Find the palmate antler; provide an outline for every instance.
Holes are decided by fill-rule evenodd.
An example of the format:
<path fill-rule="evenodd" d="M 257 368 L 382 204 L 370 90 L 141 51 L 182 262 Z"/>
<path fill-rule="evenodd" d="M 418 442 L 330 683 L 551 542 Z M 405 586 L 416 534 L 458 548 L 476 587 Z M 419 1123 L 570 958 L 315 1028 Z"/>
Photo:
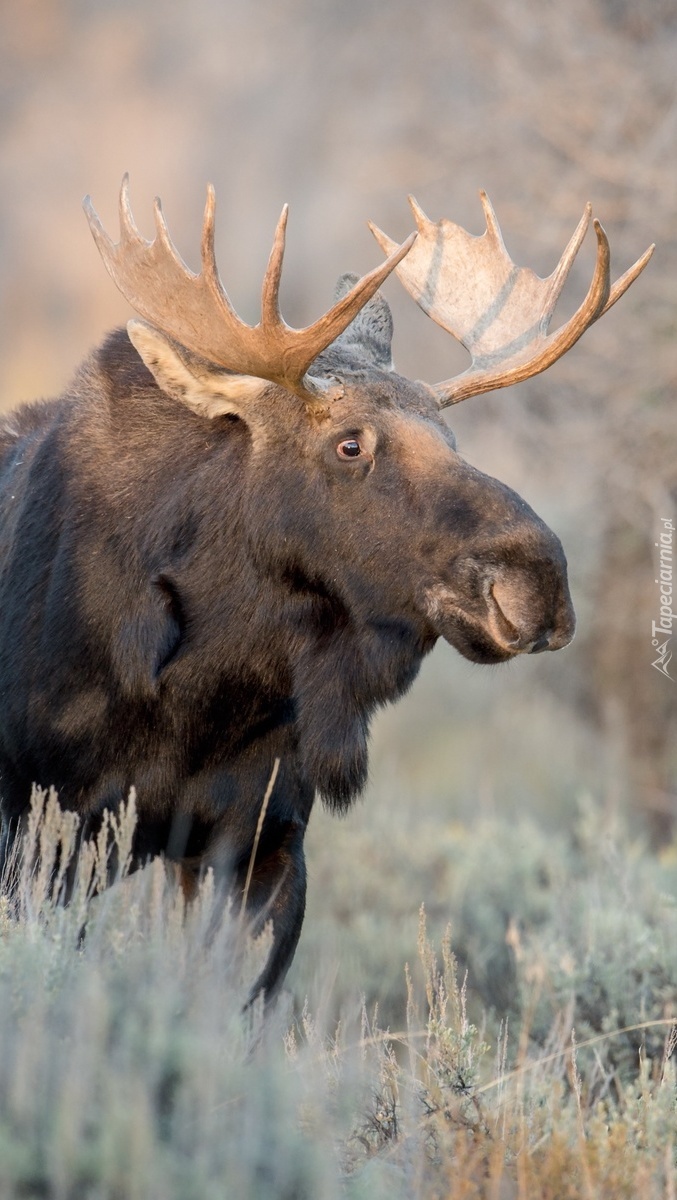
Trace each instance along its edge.
<path fill-rule="evenodd" d="M 410 201 L 419 238 L 404 262 L 397 267 L 397 276 L 422 309 L 467 348 L 472 360 L 470 368 L 455 378 L 433 386 L 442 408 L 490 390 L 509 386 L 543 371 L 565 353 L 597 319 L 615 303 L 645 267 L 653 252 L 654 245 L 610 288 L 610 255 L 607 237 L 599 221 L 593 221 L 597 240 L 597 261 L 588 294 L 577 312 L 560 329 L 549 335 L 548 328 L 558 297 L 590 222 L 591 206 L 587 208 L 555 271 L 545 280 L 527 268 L 518 268 L 507 254 L 495 214 L 485 192 L 480 193 L 488 228 L 479 238 L 446 219 L 433 224 L 411 196 Z M 370 228 L 385 253 L 391 253 L 396 244 L 371 223 Z"/>
<path fill-rule="evenodd" d="M 333 395 L 335 383 L 306 374 L 312 361 L 342 333 L 412 246 L 416 233 L 392 251 L 386 261 L 359 280 L 328 312 L 312 325 L 301 330 L 289 327 L 280 316 L 278 297 L 285 242 L 287 205 L 282 210 L 262 288 L 261 322 L 252 328 L 238 318 L 220 281 L 214 254 L 215 193 L 211 185 L 208 189 L 202 234 L 202 272 L 196 276 L 183 262 L 170 239 L 159 199 L 155 200 L 156 238 L 150 243 L 139 234 L 133 219 L 128 196 L 128 176 L 124 175 L 120 195 L 120 241 L 115 245 L 103 228 L 88 195 L 83 202 L 90 228 L 107 269 L 123 295 L 140 315 L 182 345 L 211 362 L 239 374 L 273 381 L 300 395 L 312 410 Z"/>
<path fill-rule="evenodd" d="M 477 394 L 510 385 L 543 371 L 565 353 L 594 321 L 610 308 L 648 264 L 653 246 L 610 288 L 608 240 L 600 222 L 594 220 L 598 257 L 588 295 L 576 313 L 556 333 L 547 333 L 555 305 L 590 222 L 591 209 L 589 204 L 554 273 L 544 280 L 527 268 L 518 268 L 508 256 L 493 209 L 484 192 L 480 193 L 487 223 L 486 232 L 477 238 L 449 220 L 432 223 L 411 197 L 410 202 L 418 229 L 400 247 L 372 224 L 372 231 L 389 258 L 361 279 L 317 323 L 300 330 L 289 327 L 281 317 L 278 301 L 288 207 L 282 210 L 263 284 L 260 324 L 251 327 L 238 318 L 219 279 L 214 252 L 215 191 L 209 187 L 202 231 L 202 272 L 196 275 L 188 269 L 171 242 L 159 200 L 155 201 L 156 238 L 150 243 L 139 234 L 130 211 L 127 175 L 120 191 L 120 241 L 115 245 L 104 230 L 88 196 L 83 202 L 92 232 L 109 274 L 134 308 L 153 325 L 196 354 L 235 373 L 276 382 L 302 397 L 310 411 L 323 413 L 327 401 L 343 392 L 336 383 L 307 373 L 312 361 L 345 330 L 395 267 L 402 283 L 426 313 L 467 347 L 473 361 L 466 372 L 433 388 L 442 408 Z"/>

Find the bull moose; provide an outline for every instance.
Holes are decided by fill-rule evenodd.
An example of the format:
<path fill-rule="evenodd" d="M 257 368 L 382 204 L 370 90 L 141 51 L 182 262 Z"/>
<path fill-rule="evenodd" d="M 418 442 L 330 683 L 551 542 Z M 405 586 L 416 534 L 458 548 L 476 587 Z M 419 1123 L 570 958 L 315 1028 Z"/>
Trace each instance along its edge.
<path fill-rule="evenodd" d="M 513 490 L 464 462 L 440 411 L 466 398 L 528 378 L 553 363 L 616 301 L 644 268 L 652 248 L 610 288 L 608 239 L 596 220 L 597 258 L 589 293 L 576 313 L 556 333 L 547 332 L 558 296 L 591 219 L 589 205 L 554 273 L 545 280 L 509 260 L 491 204 L 482 193 L 486 232 L 476 238 L 448 220 L 432 223 L 412 200 L 416 231 L 401 246 L 371 227 L 387 259 L 363 278 L 341 276 L 332 308 L 314 324 L 299 330 L 286 325 L 277 306 L 288 210 L 283 209 L 263 283 L 261 321 L 254 328 L 239 320 L 219 279 L 214 255 L 214 192 L 208 189 L 199 275 L 188 270 L 171 242 L 158 200 L 154 241 L 145 241 L 132 220 L 126 176 L 120 194 L 120 241 L 112 243 L 87 197 L 84 207 L 99 251 L 115 283 L 140 317 L 108 335 L 60 398 L 27 406 L 5 419 L 0 429 L 0 781 L 4 855 L 23 826 L 33 781 L 56 786 L 62 805 L 78 813 L 84 834 L 136 787 L 138 811 L 133 866 L 160 854 L 175 865 L 187 895 L 210 865 L 229 877 L 223 894 L 244 894 L 253 923 L 273 919 L 272 952 L 254 990 L 270 999 L 281 984 L 299 939 L 305 905 L 304 835 L 316 792 L 335 811 L 345 811 L 366 783 L 369 719 L 376 708 L 403 695 L 439 636 L 475 663 L 494 663 L 567 645 L 575 628 L 560 540 Z M 392 367 L 392 313 L 377 289 L 393 269 L 419 306 L 466 347 L 473 362 L 461 376 L 432 386 L 401 377 Z M 280 767 L 259 829 L 262 800 L 277 761 Z"/>

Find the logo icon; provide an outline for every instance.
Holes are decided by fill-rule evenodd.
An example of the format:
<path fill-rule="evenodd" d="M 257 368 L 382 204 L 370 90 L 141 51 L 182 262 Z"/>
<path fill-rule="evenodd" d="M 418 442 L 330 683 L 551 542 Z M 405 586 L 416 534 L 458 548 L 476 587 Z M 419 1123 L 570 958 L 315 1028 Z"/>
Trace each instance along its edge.
<path fill-rule="evenodd" d="M 672 651 L 669 649 L 670 637 L 660 645 L 657 639 L 652 640 L 652 645 L 657 648 L 658 656 L 651 665 L 668 678 L 673 679 L 668 670 L 672 657 Z"/>

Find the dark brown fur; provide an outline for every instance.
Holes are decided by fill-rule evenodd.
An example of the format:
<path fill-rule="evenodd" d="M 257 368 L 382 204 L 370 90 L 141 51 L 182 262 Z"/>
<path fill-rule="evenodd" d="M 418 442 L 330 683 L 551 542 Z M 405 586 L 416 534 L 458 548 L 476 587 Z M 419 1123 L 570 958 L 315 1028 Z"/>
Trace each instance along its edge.
<path fill-rule="evenodd" d="M 187 882 L 210 864 L 227 871 L 240 889 L 249 863 L 261 803 L 276 757 L 282 763 L 264 824 L 249 901 L 252 913 L 273 916 L 275 944 L 259 986 L 272 996 L 291 961 L 301 928 L 305 893 L 303 838 L 316 791 L 335 810 L 345 810 L 366 782 L 368 722 L 375 708 L 404 694 L 440 634 L 475 662 L 501 662 L 522 649 L 558 648 L 574 633 L 560 541 L 513 491 L 472 468 L 459 456 L 429 390 L 384 368 L 390 316 L 378 298 L 312 369 L 341 379 L 346 390 L 325 421 L 310 420 L 301 402 L 273 384 L 263 388 L 244 415 L 202 416 L 160 389 L 122 330 L 109 335 L 60 400 L 28 407 L 10 418 L 1 436 L 0 509 L 0 780 L 6 843 L 26 812 L 33 781 L 57 787 L 62 804 L 80 813 L 85 830 L 136 787 L 139 813 L 134 863 L 161 853 L 180 864 Z M 340 459 L 336 447 L 345 438 L 357 438 L 363 451 L 353 462 Z"/>

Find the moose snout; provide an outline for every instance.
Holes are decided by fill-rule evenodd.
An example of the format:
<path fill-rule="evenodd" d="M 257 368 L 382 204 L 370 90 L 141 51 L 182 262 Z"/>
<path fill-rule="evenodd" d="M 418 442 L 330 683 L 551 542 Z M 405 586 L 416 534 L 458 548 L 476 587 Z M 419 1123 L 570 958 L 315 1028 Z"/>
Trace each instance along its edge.
<path fill-rule="evenodd" d="M 467 658 L 478 663 L 498 663 L 520 655 L 560 649 L 572 640 L 575 629 L 575 616 L 568 588 L 564 555 L 560 552 L 517 565 L 502 563 L 472 556 L 455 562 L 454 585 L 430 591 L 428 610 L 439 633 Z"/>
<path fill-rule="evenodd" d="M 572 640 L 575 630 L 575 616 L 566 578 L 566 566 L 558 561 L 547 560 L 532 565 L 529 569 L 513 567 L 494 568 L 485 573 L 482 591 L 486 600 L 489 631 L 495 642 L 511 654 L 537 653 L 563 648 Z"/>

